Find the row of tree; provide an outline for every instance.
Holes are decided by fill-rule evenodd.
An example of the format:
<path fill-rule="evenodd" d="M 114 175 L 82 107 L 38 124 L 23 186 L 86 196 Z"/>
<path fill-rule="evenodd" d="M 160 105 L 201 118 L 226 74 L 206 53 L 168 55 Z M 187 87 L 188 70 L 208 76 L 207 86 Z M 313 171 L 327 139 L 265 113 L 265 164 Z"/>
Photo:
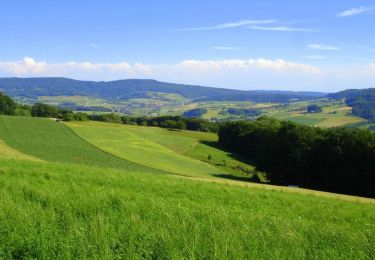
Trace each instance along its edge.
<path fill-rule="evenodd" d="M 66 121 L 83 121 L 88 120 L 87 114 L 82 113 L 75 113 L 71 110 L 63 109 L 51 105 L 40 103 L 36 103 L 32 106 L 19 104 L 9 97 L 1 93 L 0 94 L 0 114 L 5 115 L 31 116 L 36 117 L 48 117 L 57 118 Z"/>
<path fill-rule="evenodd" d="M 373 132 L 361 129 L 348 129 L 344 128 L 324 129 L 300 125 L 290 122 L 280 121 L 273 119 L 262 117 L 252 122 L 239 121 L 235 122 L 228 122 L 221 125 L 219 131 L 219 143 L 225 147 L 243 154 L 255 163 L 257 169 L 266 173 L 268 178 L 272 183 L 280 185 L 295 185 L 308 188 L 341 193 L 371 197 L 375 197 L 375 136 Z"/>
<path fill-rule="evenodd" d="M 189 118 L 178 116 L 170 116 L 148 117 L 144 117 L 146 116 L 139 117 L 121 116 L 117 114 L 111 113 L 109 114 L 96 114 L 87 116 L 89 119 L 95 121 L 99 121 L 115 123 L 120 123 L 133 125 L 150 126 L 166 128 L 173 129 L 190 130 L 194 131 L 211 132 L 217 132 L 219 127 L 217 123 L 202 119 L 196 118 Z"/>

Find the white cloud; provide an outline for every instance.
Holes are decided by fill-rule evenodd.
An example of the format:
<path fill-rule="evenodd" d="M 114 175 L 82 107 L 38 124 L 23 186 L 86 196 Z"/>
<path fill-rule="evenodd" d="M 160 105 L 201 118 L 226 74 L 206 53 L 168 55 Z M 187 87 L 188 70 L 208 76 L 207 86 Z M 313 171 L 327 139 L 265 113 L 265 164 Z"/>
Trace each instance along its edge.
<path fill-rule="evenodd" d="M 231 51 L 237 51 L 242 49 L 238 47 L 228 46 L 212 46 L 211 49 L 216 50 Z"/>
<path fill-rule="evenodd" d="M 119 71 L 126 72 L 130 74 L 134 72 L 135 69 L 140 70 L 144 70 L 137 64 L 132 65 L 126 62 L 122 63 L 104 63 L 76 62 L 48 63 L 44 61 L 36 61 L 32 58 L 26 57 L 19 61 L 0 61 L 0 72 L 6 73 L 10 75 L 21 76 L 27 75 L 30 76 L 34 75 L 47 76 L 68 76 L 76 71 L 77 72 L 85 72 L 89 73 L 102 72 L 108 72 Z"/>
<path fill-rule="evenodd" d="M 320 55 L 305 55 L 301 57 L 304 58 L 309 59 L 320 60 L 324 60 L 328 59 L 328 57 Z"/>
<path fill-rule="evenodd" d="M 337 14 L 338 17 L 348 17 L 365 13 L 375 10 L 374 9 L 373 7 L 368 7 L 360 6 L 362 7 L 353 8 L 346 10 Z"/>
<path fill-rule="evenodd" d="M 225 23 L 212 26 L 203 27 L 199 27 L 185 28 L 178 30 L 181 31 L 194 31 L 211 30 L 215 30 L 231 28 L 243 27 L 245 26 L 261 24 L 268 24 L 277 22 L 277 20 L 269 19 L 267 20 L 243 20 L 232 22 Z"/>
<path fill-rule="evenodd" d="M 48 64 L 45 62 L 37 62 L 33 59 L 29 57 L 26 57 L 22 59 L 24 60 L 19 61 L 9 62 L 0 62 L 0 70 L 11 73 L 12 74 L 17 76 L 27 74 L 33 74 L 44 73 L 48 67 Z"/>
<path fill-rule="evenodd" d="M 267 27 L 263 26 L 252 26 L 249 28 L 256 30 L 272 31 L 287 32 L 317 32 L 319 31 L 315 29 L 305 28 L 299 28 L 284 26 Z"/>
<path fill-rule="evenodd" d="M 339 49 L 339 48 L 335 46 L 323 44 L 310 44 L 306 46 L 311 49 L 321 50 L 334 51 L 340 50 Z"/>
<path fill-rule="evenodd" d="M 72 62 L 51 63 L 44 61 L 38 61 L 31 58 L 25 58 L 18 61 L 0 61 L 0 77 L 18 76 L 22 77 L 49 76 L 57 76 L 73 78 L 84 80 L 111 80 L 129 78 L 152 78 L 163 81 L 242 89 L 279 89 L 300 90 L 333 91 L 349 88 L 374 87 L 375 77 L 375 65 L 373 61 L 361 66 L 348 66 L 344 68 L 320 69 L 307 63 L 296 62 L 279 59 L 234 59 L 212 60 L 186 60 L 172 64 L 153 64 L 122 62 L 116 63 Z M 317 56 L 309 58 L 322 58 Z"/>
<path fill-rule="evenodd" d="M 263 70 L 281 72 L 302 72 L 315 73 L 319 72 L 319 69 L 310 65 L 301 63 L 286 61 L 281 59 L 271 60 L 263 59 L 233 59 L 214 61 L 216 60 L 186 60 L 177 65 L 193 70 L 208 71 L 206 70 L 215 71 L 220 71 L 228 69 L 233 69 L 249 71 L 250 70 Z"/>
<path fill-rule="evenodd" d="M 189 72 L 206 71 L 223 71 L 228 69 L 245 70 L 261 70 L 281 72 L 300 72 L 317 73 L 319 69 L 310 65 L 306 64 L 282 60 L 282 59 L 271 60 L 263 59 L 237 59 L 215 60 L 185 60 L 179 63 L 173 64 L 150 64 L 122 62 L 118 63 L 106 63 L 74 62 L 48 63 L 44 61 L 38 62 L 31 58 L 25 58 L 20 61 L 10 61 L 0 62 L 0 72 L 6 73 L 11 75 L 20 76 L 31 75 L 50 76 L 54 75 L 67 76 L 72 76 L 79 73 L 92 74 L 93 77 L 97 74 L 122 75 L 122 77 L 131 76 L 157 75 L 159 73 L 166 74 L 169 70 L 174 71 L 179 70 Z"/>

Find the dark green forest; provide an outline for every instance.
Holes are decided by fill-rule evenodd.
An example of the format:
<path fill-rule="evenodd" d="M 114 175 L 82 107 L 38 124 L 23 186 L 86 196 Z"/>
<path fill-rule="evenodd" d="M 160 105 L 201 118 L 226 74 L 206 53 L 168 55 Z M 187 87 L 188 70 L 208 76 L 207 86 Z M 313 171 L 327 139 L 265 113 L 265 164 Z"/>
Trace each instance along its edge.
<path fill-rule="evenodd" d="M 294 185 L 313 189 L 362 196 L 375 197 L 375 134 L 369 130 L 340 128 L 324 129 L 300 125 L 290 122 L 262 117 L 252 122 L 241 121 L 224 123 L 219 128 L 219 143 L 225 148 L 242 154 L 254 163 L 259 171 L 265 172 L 271 183 L 279 185 Z"/>

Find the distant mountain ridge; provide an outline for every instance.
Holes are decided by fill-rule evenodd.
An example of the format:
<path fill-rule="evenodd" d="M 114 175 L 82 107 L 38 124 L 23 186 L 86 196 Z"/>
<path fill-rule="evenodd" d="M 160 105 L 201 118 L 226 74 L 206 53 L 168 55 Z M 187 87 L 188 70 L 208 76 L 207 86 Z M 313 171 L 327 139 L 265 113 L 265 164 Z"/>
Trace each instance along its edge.
<path fill-rule="evenodd" d="M 179 84 L 162 82 L 150 79 L 130 79 L 110 81 L 84 81 L 58 77 L 44 77 L 40 78 L 0 78 L 0 91 L 13 97 L 24 97 L 33 100 L 40 96 L 87 96 L 110 99 L 148 98 L 147 93 L 151 92 L 174 93 L 195 101 L 244 101 L 267 102 L 288 102 L 292 100 L 306 100 L 325 97 L 327 93 L 315 92 L 272 91 L 255 90 L 251 91 L 238 90 L 192 85 Z"/>

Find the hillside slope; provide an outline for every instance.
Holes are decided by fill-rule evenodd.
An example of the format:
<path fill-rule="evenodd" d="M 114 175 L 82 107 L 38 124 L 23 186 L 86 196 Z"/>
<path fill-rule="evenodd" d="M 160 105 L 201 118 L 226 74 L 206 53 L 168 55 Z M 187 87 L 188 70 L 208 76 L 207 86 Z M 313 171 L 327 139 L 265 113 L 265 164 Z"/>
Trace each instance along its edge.
<path fill-rule="evenodd" d="M 52 258 L 56 259 L 77 258 L 151 258 L 260 259 L 300 259 L 304 258 L 331 259 L 373 259 L 375 255 L 374 245 L 375 241 L 375 205 L 293 193 L 241 187 L 177 178 L 166 175 L 134 173 L 74 165 L 0 160 L 0 258 Z"/>
<path fill-rule="evenodd" d="M 176 174 L 190 176 L 211 176 L 215 174 L 220 174 L 220 170 L 206 163 L 183 156 L 166 147 L 143 136 L 128 130 L 126 126 L 120 124 L 116 124 L 93 122 L 87 122 L 83 123 L 66 123 L 70 127 L 81 137 L 102 150 L 127 160 L 153 168 Z M 159 130 L 156 127 L 155 131 Z"/>
<path fill-rule="evenodd" d="M 0 116 L 0 139 L 4 141 L 7 145 L 20 152 L 40 159 L 52 162 L 58 162 L 82 164 L 105 167 L 126 169 L 136 171 L 152 171 L 152 169 L 124 160 L 102 151 L 75 135 L 74 132 L 63 124 L 49 119 L 26 117 L 20 117 Z"/>
<path fill-rule="evenodd" d="M 148 98 L 147 92 L 157 92 L 178 94 L 188 99 L 201 100 L 249 100 L 259 102 L 287 102 L 293 99 L 303 100 L 324 97 L 326 93 L 314 92 L 269 91 L 246 91 L 218 88 L 179 84 L 160 82 L 155 80 L 143 79 L 130 79 L 104 82 L 86 81 L 82 81 L 64 78 L 0 78 L 0 90 L 13 97 L 25 97 L 34 100 L 40 96 L 86 96 L 110 99 L 122 100 L 132 98 Z"/>

